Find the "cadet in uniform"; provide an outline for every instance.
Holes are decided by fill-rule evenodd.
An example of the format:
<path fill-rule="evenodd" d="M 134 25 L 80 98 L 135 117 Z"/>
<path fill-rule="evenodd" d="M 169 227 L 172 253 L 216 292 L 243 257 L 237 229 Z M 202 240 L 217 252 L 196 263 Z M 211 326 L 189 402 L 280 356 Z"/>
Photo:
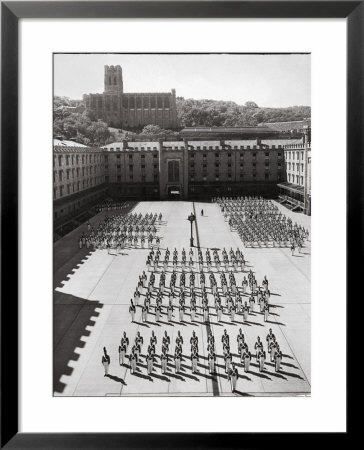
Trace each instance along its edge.
<path fill-rule="evenodd" d="M 129 357 L 131 368 L 131 373 L 134 374 L 136 370 L 137 357 L 138 359 L 136 352 L 135 354 L 135 349 L 133 346 L 131 353 L 130 357 Z"/>
<path fill-rule="evenodd" d="M 230 350 L 228 347 L 226 354 L 224 355 L 225 363 L 225 373 L 229 374 L 230 366 L 232 360 L 232 356 L 230 352 Z"/>
<path fill-rule="evenodd" d="M 152 375 L 151 374 L 153 370 L 154 357 L 154 353 L 153 352 L 149 352 L 151 353 L 148 353 L 146 358 L 147 364 L 147 369 L 148 375 Z"/>
<path fill-rule="evenodd" d="M 166 347 L 164 347 L 164 351 L 163 349 L 160 359 L 161 359 L 161 370 L 163 374 L 166 374 L 167 370 L 168 359 L 168 355 L 166 349 Z"/>
<path fill-rule="evenodd" d="M 119 353 L 119 365 L 124 365 L 124 361 L 127 348 L 126 342 L 121 339 L 121 343 L 120 343 L 118 351 Z"/>
<path fill-rule="evenodd" d="M 196 348 L 194 348 L 191 354 L 191 361 L 192 369 L 192 373 L 194 373 L 199 370 L 197 368 L 198 359 L 199 361 L 199 356 L 197 351 Z"/>
<path fill-rule="evenodd" d="M 257 360 L 258 358 L 259 367 L 259 371 L 262 372 L 264 371 L 264 365 L 266 358 L 266 354 L 264 350 L 262 348 L 259 352 L 258 356 Z"/>
<path fill-rule="evenodd" d="M 228 375 L 228 379 L 231 381 L 231 385 L 232 391 L 233 393 L 236 389 L 236 385 L 238 377 L 238 371 L 234 363 L 232 363 L 232 367 L 229 371 Z"/>
<path fill-rule="evenodd" d="M 180 372 L 181 364 L 181 359 L 182 355 L 180 347 L 177 347 L 175 351 L 174 359 L 175 361 L 175 373 L 179 373 Z"/>
<path fill-rule="evenodd" d="M 244 366 L 244 371 L 246 372 L 250 371 L 249 370 L 251 359 L 251 354 L 249 350 L 248 349 L 244 352 L 243 356 Z"/>
<path fill-rule="evenodd" d="M 105 376 L 109 375 L 108 374 L 110 362 L 110 358 L 108 354 L 107 353 L 106 347 L 104 347 L 103 350 L 104 353 L 102 357 L 102 363 L 104 367 L 105 371 L 104 377 Z"/>
<path fill-rule="evenodd" d="M 256 351 L 256 358 L 257 362 L 259 362 L 258 359 L 259 353 L 262 349 L 263 351 L 263 345 L 261 341 L 259 335 L 257 338 L 257 342 L 255 344 L 254 348 Z"/>
<path fill-rule="evenodd" d="M 130 313 L 132 318 L 132 322 L 134 322 L 135 315 L 136 309 L 136 308 L 132 300 L 131 299 L 131 304 L 129 308 L 129 313 Z"/>
<path fill-rule="evenodd" d="M 277 346 L 277 350 L 276 350 L 274 358 L 275 358 L 275 371 L 278 372 L 279 372 L 280 368 L 280 366 L 282 359 L 282 353 L 278 345 Z"/>
<path fill-rule="evenodd" d="M 211 374 L 216 372 L 216 365 L 215 367 L 216 361 L 216 356 L 212 348 L 211 347 L 208 355 L 209 373 Z"/>

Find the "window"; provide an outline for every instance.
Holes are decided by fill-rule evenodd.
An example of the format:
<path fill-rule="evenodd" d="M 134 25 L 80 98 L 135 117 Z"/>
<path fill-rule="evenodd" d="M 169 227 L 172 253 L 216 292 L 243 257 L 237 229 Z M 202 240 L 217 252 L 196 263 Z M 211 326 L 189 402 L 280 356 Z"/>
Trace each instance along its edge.
<path fill-rule="evenodd" d="M 67 186 L 67 194 L 70 194 L 70 187 L 71 187 L 69 183 Z"/>
<path fill-rule="evenodd" d="M 218 162 L 216 165 L 215 163 L 215 167 L 218 168 L 220 168 L 218 167 L 220 166 Z"/>
<path fill-rule="evenodd" d="M 265 152 L 265 157 L 269 157 L 269 152 Z"/>
<path fill-rule="evenodd" d="M 265 173 L 265 178 L 266 180 L 269 179 L 269 173 Z"/>
<path fill-rule="evenodd" d="M 62 156 L 58 156 L 58 163 L 60 167 L 62 164 Z"/>
<path fill-rule="evenodd" d="M 129 156 L 129 160 L 131 160 L 133 157 L 133 155 L 131 154 L 127 155 Z"/>
<path fill-rule="evenodd" d="M 252 152 L 254 153 L 252 154 L 253 158 L 256 158 L 256 152 Z"/>
<path fill-rule="evenodd" d="M 290 183 L 291 179 L 291 175 L 289 172 L 288 176 L 288 180 Z"/>
<path fill-rule="evenodd" d="M 153 165 L 154 169 L 158 169 L 158 165 L 156 164 Z"/>
<path fill-rule="evenodd" d="M 53 192 L 54 190 L 54 198 L 56 198 L 57 194 L 57 187 L 54 187 Z"/>
<path fill-rule="evenodd" d="M 207 179 L 207 177 L 205 176 L 203 176 L 203 181 L 206 181 Z"/>
<path fill-rule="evenodd" d="M 118 158 L 116 159 L 120 159 L 120 155 L 115 156 Z"/>
<path fill-rule="evenodd" d="M 67 180 L 71 179 L 70 178 L 70 169 L 67 169 L 66 172 L 67 176 Z"/>
<path fill-rule="evenodd" d="M 228 157 L 231 158 L 231 153 L 228 153 Z"/>
<path fill-rule="evenodd" d="M 60 197 L 64 196 L 63 195 L 63 191 L 64 187 L 62 186 L 60 186 Z"/>
<path fill-rule="evenodd" d="M 154 174 L 154 178 L 153 176 L 154 182 L 158 181 L 158 175 L 156 174 Z"/>
<path fill-rule="evenodd" d="M 229 162 L 228 167 L 231 168 L 231 163 L 230 164 Z"/>
<path fill-rule="evenodd" d="M 145 164 L 142 164 L 141 167 L 143 169 L 145 169 Z"/>
<path fill-rule="evenodd" d="M 66 155 L 66 165 L 69 165 L 70 157 L 69 155 Z"/>
<path fill-rule="evenodd" d="M 282 156 L 281 152 L 278 152 L 278 158 Z"/>
<path fill-rule="evenodd" d="M 219 175 L 216 175 L 215 178 L 216 181 L 219 181 Z"/>
<path fill-rule="evenodd" d="M 215 153 L 215 157 L 218 158 L 219 158 L 219 153 Z"/>
<path fill-rule="evenodd" d="M 303 176 L 301 176 L 301 185 L 303 185 Z"/>
<path fill-rule="evenodd" d="M 193 168 L 195 167 L 195 164 L 194 163 L 190 163 L 190 167 Z"/>
<path fill-rule="evenodd" d="M 63 175 L 63 171 L 61 170 L 59 170 L 59 181 L 62 181 Z"/>
<path fill-rule="evenodd" d="M 142 159 L 145 159 L 145 155 L 143 153 L 141 156 Z M 144 149 L 143 146 L 142 149 Z"/>
<path fill-rule="evenodd" d="M 204 169 L 207 168 L 207 164 L 203 164 L 203 167 Z"/>
<path fill-rule="evenodd" d="M 133 170 L 133 166 L 131 163 L 129 166 L 129 170 L 132 171 Z"/>
<path fill-rule="evenodd" d="M 252 167 L 256 167 L 256 163 L 251 164 L 254 166 Z"/>
<path fill-rule="evenodd" d="M 117 169 L 121 170 L 119 169 L 121 169 L 121 165 L 119 163 L 117 166 Z"/>
<path fill-rule="evenodd" d="M 109 176 L 105 176 L 105 182 L 109 182 Z"/>
<path fill-rule="evenodd" d="M 179 180 L 179 161 L 168 161 L 168 181 L 171 182 L 178 182 Z"/>
<path fill-rule="evenodd" d="M 243 168 L 243 163 L 240 163 L 240 168 Z"/>

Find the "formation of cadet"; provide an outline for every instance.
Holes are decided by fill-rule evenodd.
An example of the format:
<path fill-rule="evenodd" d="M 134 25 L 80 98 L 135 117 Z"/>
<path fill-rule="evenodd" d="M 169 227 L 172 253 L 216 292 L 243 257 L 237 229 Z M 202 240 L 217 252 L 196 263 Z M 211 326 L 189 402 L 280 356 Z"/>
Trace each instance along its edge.
<path fill-rule="evenodd" d="M 87 232 L 83 232 L 79 238 L 79 248 L 84 247 L 98 249 L 106 249 L 110 252 L 113 248 L 117 253 L 121 253 L 122 249 L 126 247 L 139 248 L 152 247 L 153 244 L 159 246 L 161 238 L 157 234 L 157 226 L 160 226 L 162 222 L 162 213 L 149 213 L 145 214 L 137 213 L 130 213 L 126 214 L 122 214 L 107 216 L 101 221 L 96 229 L 87 222 Z"/>
<path fill-rule="evenodd" d="M 163 315 L 170 322 L 176 321 L 182 322 L 186 321 L 207 323 L 212 322 L 212 317 L 216 316 L 217 322 L 221 322 L 225 317 L 233 323 L 239 318 L 244 322 L 248 322 L 250 313 L 263 313 L 264 321 L 268 322 L 270 292 L 268 286 L 268 280 L 265 275 L 260 286 L 252 270 L 244 271 L 245 263 L 244 256 L 239 249 L 227 251 L 223 249 L 220 257 L 218 250 L 213 250 L 213 264 L 209 249 L 205 253 L 205 259 L 201 249 L 197 251 L 197 261 L 195 261 L 193 250 L 189 249 L 189 263 L 187 263 L 187 252 L 183 248 L 180 254 L 175 248 L 172 255 L 168 247 L 164 252 L 164 258 L 161 250 L 157 248 L 150 251 L 146 261 L 147 270 L 141 274 L 130 303 L 129 312 L 134 323 L 137 308 L 140 308 L 142 322 L 147 322 L 153 314 L 156 322 L 163 321 Z M 237 279 L 237 274 L 245 274 L 240 287 Z M 255 305 L 260 309 L 257 311 Z M 227 277 L 224 270 L 228 273 Z"/>
<path fill-rule="evenodd" d="M 144 339 L 138 330 L 128 356 L 129 339 L 124 331 L 118 349 L 120 366 L 126 365 L 126 359 L 129 360 L 131 375 L 139 371 L 138 364 L 142 362 L 142 357 L 144 357 L 148 375 L 152 375 L 155 370 L 154 364 L 159 357 L 161 374 L 167 374 L 169 362 L 172 357 L 171 340 L 166 330 L 162 337 L 160 357 L 156 355 L 157 338 L 153 330 L 144 355 L 141 354 L 144 343 Z M 207 361 L 209 374 L 217 374 L 216 363 L 217 358 L 223 358 L 225 366 L 224 370 L 231 385 L 232 392 L 236 391 L 236 384 L 239 376 L 237 367 L 238 363 L 234 361 L 230 345 L 230 336 L 225 329 L 221 337 L 221 348 L 222 352 L 217 355 L 215 337 L 210 329 L 207 338 Z M 270 328 L 264 343 L 258 336 L 254 346 L 254 351 L 257 365 L 260 372 L 265 370 L 264 366 L 268 352 L 270 361 L 274 363 L 275 371 L 279 373 L 282 359 L 282 352 L 274 334 Z M 176 374 L 181 373 L 181 361 L 190 359 L 191 369 L 192 374 L 200 372 L 198 366 L 207 367 L 200 364 L 199 347 L 199 340 L 194 330 L 189 341 L 190 347 L 190 357 L 183 353 L 184 340 L 179 329 L 175 341 L 173 358 L 174 362 L 174 370 Z M 241 328 L 236 337 L 236 346 L 240 365 L 245 372 L 249 372 L 252 359 L 252 355 Z M 102 362 L 107 377 L 110 363 L 110 358 L 104 346 Z"/>
<path fill-rule="evenodd" d="M 101 203 L 97 204 L 95 208 L 97 213 L 104 211 L 121 210 L 127 209 L 129 207 L 129 203 L 125 202 L 116 202 L 112 200 L 106 200 Z"/>
<path fill-rule="evenodd" d="M 293 223 L 291 219 L 281 213 L 276 205 L 270 200 L 264 199 L 261 197 L 218 198 L 213 199 L 220 207 L 225 219 L 229 224 L 231 232 L 236 230 L 245 247 L 287 247 L 291 248 L 293 254 L 296 247 L 300 253 L 309 234 L 307 229 L 296 223 Z"/>

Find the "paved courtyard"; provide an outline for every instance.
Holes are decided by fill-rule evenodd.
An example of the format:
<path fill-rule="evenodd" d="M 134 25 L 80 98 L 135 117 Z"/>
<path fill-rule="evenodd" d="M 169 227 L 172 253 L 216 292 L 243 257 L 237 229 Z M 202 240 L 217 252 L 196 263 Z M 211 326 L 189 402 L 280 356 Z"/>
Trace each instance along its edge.
<path fill-rule="evenodd" d="M 189 251 L 190 224 L 186 218 L 195 208 L 197 220 L 194 229 L 195 241 L 197 232 L 199 244 L 204 254 L 207 248 L 242 250 L 247 264 L 246 269 L 254 272 L 259 284 L 267 276 L 271 293 L 269 322 L 264 322 L 262 314 L 256 310 L 245 324 L 238 314 L 233 324 L 227 314 L 219 324 L 213 314 L 210 324 L 191 323 L 187 314 L 184 323 L 179 323 L 177 318 L 170 324 L 163 315 L 161 322 L 156 324 L 154 314 L 149 314 L 148 323 L 142 323 L 140 308 L 137 309 L 136 323 L 132 323 L 128 309 L 142 271 L 147 271 L 145 264 L 149 249 L 124 249 L 122 255 L 108 254 L 107 250 L 78 249 L 78 236 L 87 229 L 85 224 L 54 244 L 54 395 L 70 396 L 170 395 L 207 396 L 242 395 L 252 396 L 275 395 L 309 395 L 311 390 L 310 360 L 311 356 L 310 323 L 310 279 L 311 253 L 310 239 L 300 255 L 292 256 L 289 248 L 244 248 L 236 232 L 231 232 L 216 203 L 170 202 L 139 202 L 133 212 L 163 213 L 163 221 L 157 233 L 161 238 L 162 257 L 165 248 Z M 160 355 L 162 336 L 166 329 L 171 339 L 170 354 L 174 354 L 174 341 L 179 330 L 184 338 L 182 372 L 175 375 L 173 358 L 170 358 L 168 374 L 162 374 L 158 357 L 151 377 L 147 373 L 144 357 L 137 373 L 132 375 L 128 365 L 119 366 L 118 346 L 124 330 L 132 343 L 139 330 L 145 340 L 141 353 L 145 355 L 151 333 L 155 331 L 158 341 L 155 354 Z M 249 372 L 244 372 L 237 354 L 236 334 L 242 329 L 253 357 L 254 344 L 259 335 L 265 345 L 269 327 L 273 330 L 283 354 L 281 371 L 276 373 L 268 355 L 264 372 L 260 373 L 254 356 Z M 225 328 L 230 336 L 231 350 L 239 372 L 236 394 L 232 394 L 230 384 L 225 373 L 222 352 L 221 336 Z M 215 336 L 217 359 L 217 375 L 209 375 L 207 360 L 207 334 L 210 328 Z M 193 330 L 198 335 L 200 359 L 197 374 L 191 374 L 189 343 Z M 310 230 L 310 218 L 278 205 L 282 212 Z M 104 345 L 108 350 L 111 360 L 109 376 L 105 378 L 101 358 Z M 104 216 L 119 212 L 101 213 L 89 221 L 96 226 Z M 245 273 L 236 272 L 235 276 L 239 287 Z M 157 273 L 155 286 L 159 286 L 159 277 Z M 200 278 L 196 275 L 197 291 Z M 165 281 L 168 287 L 170 273 Z M 203 207 L 204 216 L 199 215 Z"/>

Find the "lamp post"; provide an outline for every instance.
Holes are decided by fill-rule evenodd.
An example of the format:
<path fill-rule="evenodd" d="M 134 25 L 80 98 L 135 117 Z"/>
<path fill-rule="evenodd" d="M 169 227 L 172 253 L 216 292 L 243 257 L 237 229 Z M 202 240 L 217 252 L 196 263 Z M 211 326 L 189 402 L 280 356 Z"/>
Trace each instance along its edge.
<path fill-rule="evenodd" d="M 193 223 L 195 220 L 195 216 L 192 212 L 188 217 L 189 222 L 190 220 L 191 229 L 190 246 L 191 247 L 195 246 L 194 245 L 193 238 Z"/>

